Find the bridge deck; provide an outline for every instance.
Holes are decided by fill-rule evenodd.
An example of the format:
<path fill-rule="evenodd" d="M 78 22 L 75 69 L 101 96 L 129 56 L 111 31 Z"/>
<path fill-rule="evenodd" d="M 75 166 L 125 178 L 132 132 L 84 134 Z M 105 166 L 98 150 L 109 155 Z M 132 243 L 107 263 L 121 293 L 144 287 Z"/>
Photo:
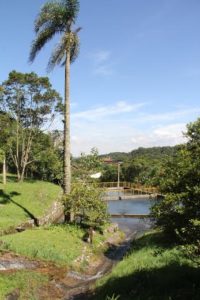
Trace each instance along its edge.
<path fill-rule="evenodd" d="M 137 218 L 141 219 L 146 218 L 150 218 L 150 215 L 148 214 L 111 214 L 111 217 L 114 218 Z"/>
<path fill-rule="evenodd" d="M 145 194 L 141 195 L 117 195 L 105 196 L 103 199 L 103 201 L 109 201 L 130 200 L 147 199 L 151 199 L 156 198 L 157 195 L 152 195 Z"/>

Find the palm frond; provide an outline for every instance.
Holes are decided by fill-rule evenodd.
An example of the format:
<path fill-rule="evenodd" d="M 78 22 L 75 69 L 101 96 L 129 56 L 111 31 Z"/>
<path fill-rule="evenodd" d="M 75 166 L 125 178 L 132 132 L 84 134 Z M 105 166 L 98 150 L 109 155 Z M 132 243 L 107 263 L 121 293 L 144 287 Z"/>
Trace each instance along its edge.
<path fill-rule="evenodd" d="M 36 37 L 32 44 L 29 59 L 30 62 L 33 62 L 35 58 L 38 53 L 49 40 L 51 40 L 56 33 L 63 33 L 61 40 L 54 50 L 50 58 L 48 65 L 48 70 L 52 70 L 56 64 L 61 64 L 61 65 L 65 62 L 67 49 L 70 50 L 70 59 L 72 63 L 78 55 L 79 49 L 79 40 L 77 34 L 81 29 L 80 27 L 72 33 L 72 25 L 75 21 L 79 10 L 79 0 L 56 0 L 58 1 L 47 2 L 42 8 L 35 22 L 35 27 Z"/>
<path fill-rule="evenodd" d="M 51 55 L 48 63 L 47 70 L 48 72 L 52 71 L 55 66 L 61 64 L 62 64 L 62 60 L 66 61 L 65 60 L 66 52 L 66 47 L 67 43 L 66 39 L 66 35 L 64 35 L 59 43 L 54 49 Z"/>
<path fill-rule="evenodd" d="M 78 36 L 74 31 L 73 36 L 73 40 L 71 44 L 70 51 L 70 59 L 71 63 L 75 61 L 78 56 L 80 48 L 80 41 Z"/>
<path fill-rule="evenodd" d="M 52 38 L 57 32 L 56 28 L 52 26 L 53 27 L 48 27 L 43 30 L 39 32 L 36 38 L 33 42 L 31 48 L 30 56 L 29 57 L 29 61 L 32 62 L 33 62 L 35 58 L 38 53 L 43 47 L 46 43 L 47 42 L 52 39 Z"/>
<path fill-rule="evenodd" d="M 71 63 L 75 61 L 78 56 L 79 52 L 79 39 L 76 33 L 74 32 L 72 33 L 66 33 L 62 38 L 59 44 L 55 47 L 54 51 L 53 51 L 48 63 L 47 70 L 48 72 L 52 71 L 55 66 L 58 65 L 64 66 L 65 65 L 67 49 L 69 46 L 70 43 L 70 59 Z"/>
<path fill-rule="evenodd" d="M 80 6 L 79 1 L 80 0 L 62 0 L 62 5 L 65 7 L 67 20 L 71 20 L 72 23 L 76 23 L 74 22 L 76 21 Z"/>
<path fill-rule="evenodd" d="M 50 23 L 57 24 L 58 27 L 58 24 L 62 25 L 64 20 L 64 16 L 65 10 L 62 4 L 58 2 L 47 2 L 42 8 L 38 16 L 35 21 L 35 30 L 36 34 L 42 29 L 44 25 L 48 25 Z"/>

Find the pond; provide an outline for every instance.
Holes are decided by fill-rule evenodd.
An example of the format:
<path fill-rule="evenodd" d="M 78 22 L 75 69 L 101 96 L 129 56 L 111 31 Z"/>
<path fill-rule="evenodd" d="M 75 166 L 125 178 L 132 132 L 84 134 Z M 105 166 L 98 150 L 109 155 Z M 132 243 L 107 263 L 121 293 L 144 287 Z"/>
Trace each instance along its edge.
<path fill-rule="evenodd" d="M 140 197 L 132 199 L 121 200 L 107 201 L 108 205 L 108 212 L 111 214 L 148 214 L 150 213 L 150 209 L 152 205 L 155 201 L 146 196 L 142 197 L 140 195 Z M 152 227 L 152 223 L 150 219 L 148 218 L 143 219 L 137 218 L 125 218 L 119 217 L 121 218 L 112 218 L 112 222 L 117 223 L 120 229 L 122 230 L 128 235 L 135 233 L 138 235 L 146 231 Z M 113 193 L 111 194 L 116 193 L 116 198 L 117 200 L 119 196 L 124 196 L 123 192 L 111 192 Z M 126 196 L 128 195 L 126 192 Z M 109 194 L 110 196 L 110 191 Z"/>
<path fill-rule="evenodd" d="M 120 200 L 108 201 L 108 210 L 110 214 L 149 214 L 150 212 L 150 208 L 152 204 L 152 200 L 145 198 L 134 198 L 136 199 L 128 200 L 129 199 L 124 200 Z"/>

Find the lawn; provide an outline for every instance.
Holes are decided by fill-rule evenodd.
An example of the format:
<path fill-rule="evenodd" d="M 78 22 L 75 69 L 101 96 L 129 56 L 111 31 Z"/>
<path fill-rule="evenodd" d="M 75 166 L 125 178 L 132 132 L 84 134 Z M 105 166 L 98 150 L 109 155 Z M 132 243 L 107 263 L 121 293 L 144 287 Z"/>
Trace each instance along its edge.
<path fill-rule="evenodd" d="M 40 287 L 48 282 L 48 276 L 46 275 L 31 271 L 18 271 L 14 273 L 0 273 L 0 300 L 7 299 L 5 296 L 10 293 L 17 290 L 17 288 L 20 292 L 20 300 L 34 300 L 39 299 L 36 296 L 37 292 Z M 11 298 L 14 299 L 16 298 Z"/>
<path fill-rule="evenodd" d="M 0 232 L 12 226 L 16 226 L 29 219 L 37 218 L 43 216 L 47 210 L 51 207 L 52 203 L 57 199 L 59 194 L 61 191 L 60 187 L 51 183 L 46 182 L 42 181 L 26 181 L 22 183 L 15 182 L 15 177 L 9 177 L 8 184 L 4 187 L 0 182 Z"/>
<path fill-rule="evenodd" d="M 74 225 L 54 225 L 52 226 L 38 228 L 31 230 L 27 230 L 21 233 L 8 235 L 1 237 L 0 241 L 3 241 L 3 244 L 1 243 L 0 249 L 5 250 L 9 250 L 22 255 L 32 258 L 50 261 L 63 265 L 70 266 L 75 259 L 80 256 L 85 247 L 86 251 L 96 253 L 97 249 L 101 244 L 105 238 L 105 237 L 96 232 L 94 240 L 94 245 L 91 246 L 90 244 L 83 242 L 83 238 L 85 231 L 79 227 Z"/>
<path fill-rule="evenodd" d="M 134 243 L 131 251 L 127 257 L 117 265 L 109 275 L 97 281 L 95 293 L 90 299 L 100 300 L 104 299 L 135 300 L 186 300 L 191 299 L 195 300 L 200 299 L 200 260 L 197 262 L 185 257 L 185 255 L 180 246 L 178 246 L 168 243 L 162 233 L 154 232 L 145 235 Z"/>

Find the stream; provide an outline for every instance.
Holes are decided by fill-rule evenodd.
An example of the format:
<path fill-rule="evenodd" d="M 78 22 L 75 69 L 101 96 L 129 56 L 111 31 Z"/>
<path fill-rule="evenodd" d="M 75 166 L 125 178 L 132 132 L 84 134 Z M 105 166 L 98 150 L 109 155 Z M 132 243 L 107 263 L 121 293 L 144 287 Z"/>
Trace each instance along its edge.
<path fill-rule="evenodd" d="M 121 260 L 130 248 L 131 243 L 133 239 L 137 238 L 150 229 L 152 225 L 151 221 L 149 219 L 131 218 L 120 218 L 122 217 L 110 219 L 113 223 L 117 223 L 119 228 L 124 232 L 126 236 L 124 240 L 119 246 L 115 246 L 103 257 L 102 262 L 96 269 L 92 275 L 86 275 L 74 272 L 69 272 L 67 275 L 68 278 L 75 280 L 75 286 L 71 285 L 70 287 L 65 286 L 65 290 L 66 292 L 64 300 L 83 300 L 88 298 L 86 293 L 93 282 L 105 275 L 109 273 L 114 265 Z M 152 200 L 144 196 L 144 198 L 139 197 L 131 200 L 120 200 L 108 201 L 108 209 L 109 213 L 124 214 L 128 213 L 131 214 L 147 214 L 150 212 L 150 208 L 152 204 Z"/>
<path fill-rule="evenodd" d="M 51 272 L 56 273 L 63 272 L 61 277 L 52 279 L 49 286 L 49 296 L 55 298 L 51 293 L 51 291 L 57 290 L 64 296 L 55 299 L 70 300 L 80 300 L 87 299 L 87 293 L 92 283 L 106 274 L 110 272 L 113 266 L 122 259 L 129 249 L 132 240 L 138 237 L 151 228 L 152 224 L 148 218 L 143 219 L 135 218 L 120 218 L 111 219 L 112 223 L 117 223 L 119 228 L 125 233 L 125 240 L 119 245 L 112 244 L 109 250 L 102 256 L 99 262 L 96 266 L 91 266 L 90 269 L 89 274 L 79 273 L 74 271 L 60 270 L 53 266 L 52 265 Z M 108 201 L 108 209 L 109 213 L 124 214 L 128 213 L 131 214 L 148 214 L 152 202 L 153 201 L 144 196 L 144 198 L 139 197 L 131 200 L 122 200 Z M 40 265 L 35 261 L 31 261 L 27 259 L 13 255 L 7 254 L 0 259 L 0 271 L 9 270 L 29 269 L 40 270 L 47 267 Z"/>

